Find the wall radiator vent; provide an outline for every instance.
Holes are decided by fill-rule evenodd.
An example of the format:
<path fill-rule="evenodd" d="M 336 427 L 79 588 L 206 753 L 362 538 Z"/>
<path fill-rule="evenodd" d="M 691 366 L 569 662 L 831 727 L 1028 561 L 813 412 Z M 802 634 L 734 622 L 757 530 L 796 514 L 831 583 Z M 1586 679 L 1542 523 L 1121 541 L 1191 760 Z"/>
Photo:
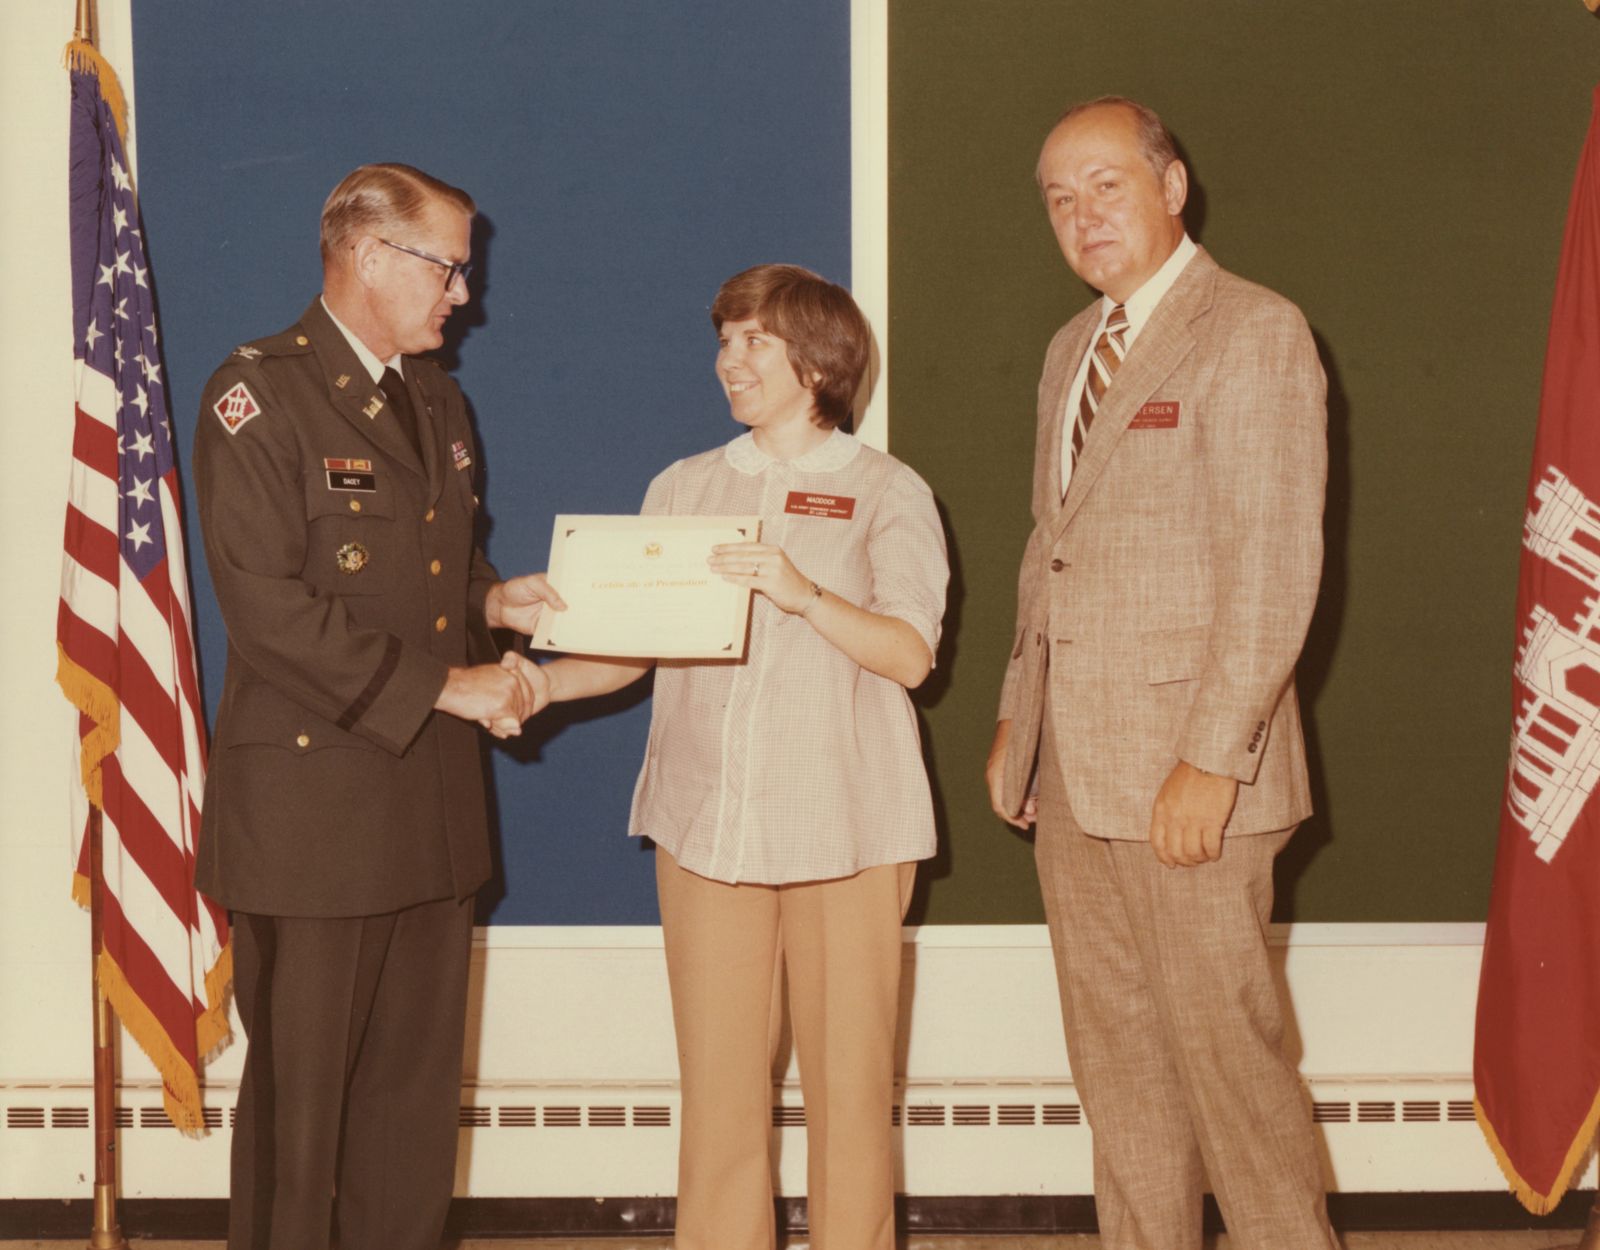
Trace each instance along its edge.
<path fill-rule="evenodd" d="M 457 1115 L 465 1142 L 457 1193 L 510 1196 L 634 1196 L 672 1193 L 676 1171 L 678 1091 L 670 1082 L 481 1082 L 463 1086 Z M 890 1113 L 907 1193 L 1087 1193 L 1093 1168 L 1088 1119 L 1068 1080 L 920 1080 L 898 1087 Z M 1477 1128 L 1468 1079 L 1337 1077 L 1309 1081 L 1314 1119 L 1331 1161 L 1330 1185 L 1351 1192 L 1380 1192 L 1386 1184 L 1414 1188 L 1494 1190 L 1499 1174 Z M 208 1088 L 207 1137 L 196 1143 L 172 1131 L 157 1082 L 123 1086 L 117 1116 L 130 1196 L 223 1196 L 226 1192 L 233 1089 L 219 1085 Z M 82 1082 L 0 1084 L 0 1175 L 11 1175 L 19 1160 L 56 1159 L 68 1180 L 76 1176 L 93 1118 L 91 1089 Z M 784 1192 L 803 1192 L 807 1119 L 798 1084 L 791 1080 L 774 1086 L 771 1127 L 786 1140 L 778 1158 Z"/>
<path fill-rule="evenodd" d="M 584 1106 L 564 1103 L 560 1105 L 460 1105 L 458 1122 L 461 1129 L 528 1128 L 575 1128 L 614 1129 L 671 1127 L 675 1121 L 671 1105 L 629 1105 L 614 1103 Z M 1075 1103 L 1006 1103 L 894 1104 L 890 1123 L 915 1127 L 1016 1127 L 1083 1126 L 1082 1106 Z M 1470 1099 L 1449 1100 L 1400 1100 L 1314 1101 L 1313 1121 L 1320 1124 L 1407 1124 L 1474 1123 L 1474 1105 Z M 4 1121 L 6 1130 L 87 1129 L 92 1125 L 91 1108 L 85 1105 L 7 1106 Z M 163 1130 L 175 1127 L 162 1106 L 117 1107 L 117 1127 Z M 774 1103 L 771 1120 L 774 1128 L 802 1128 L 807 1124 L 803 1104 Z M 235 1109 L 214 1106 L 203 1109 L 206 1129 L 219 1130 L 235 1121 Z"/>
<path fill-rule="evenodd" d="M 176 1127 L 163 1107 L 154 1107 L 146 1106 L 138 1109 L 138 1120 L 140 1128 L 172 1129 Z M 224 1109 L 219 1107 L 205 1107 L 202 1111 L 204 1125 L 208 1131 L 222 1128 L 224 1117 Z M 121 1123 L 119 1114 L 119 1127 Z M 87 1109 L 84 1112 L 87 1117 Z"/>

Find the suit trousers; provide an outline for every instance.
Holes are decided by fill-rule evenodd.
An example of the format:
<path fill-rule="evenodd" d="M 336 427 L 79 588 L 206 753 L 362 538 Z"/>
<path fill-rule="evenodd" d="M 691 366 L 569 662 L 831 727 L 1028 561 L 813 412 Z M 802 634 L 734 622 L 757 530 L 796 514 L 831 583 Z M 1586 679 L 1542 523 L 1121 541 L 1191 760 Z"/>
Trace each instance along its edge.
<path fill-rule="evenodd" d="M 1146 842 L 1099 839 L 1086 834 L 1075 821 L 1049 732 L 1041 754 L 1036 860 L 1054 954 L 1071 1068 L 1093 1133 L 1094 1189 L 1102 1243 L 1106 1250 L 1201 1250 L 1203 1190 L 1208 1176 L 1236 1250 L 1335 1250 L 1306 1093 L 1283 1048 L 1284 1022 L 1264 940 L 1272 902 L 1272 862 L 1292 831 L 1225 838 L 1221 859 L 1193 868 L 1163 868 Z"/>
<path fill-rule="evenodd" d="M 891 1121 L 901 959 L 901 924 L 914 879 L 914 862 L 871 867 L 848 878 L 777 886 L 715 882 L 688 871 L 658 847 L 656 870 L 679 1059 L 682 1096 L 675 1250 L 769 1250 L 776 1243 L 772 1175 L 772 1061 L 782 1018 L 780 989 L 785 971 L 807 1123 L 808 1219 L 812 1250 L 893 1250 L 894 1161 Z"/>
<path fill-rule="evenodd" d="M 453 1186 L 473 900 L 445 899 L 382 915 L 344 918 L 292 918 L 234 913 L 235 995 L 248 1043 L 233 1138 L 228 1250 L 326 1250 L 336 1209 L 341 1250 L 437 1250 Z"/>

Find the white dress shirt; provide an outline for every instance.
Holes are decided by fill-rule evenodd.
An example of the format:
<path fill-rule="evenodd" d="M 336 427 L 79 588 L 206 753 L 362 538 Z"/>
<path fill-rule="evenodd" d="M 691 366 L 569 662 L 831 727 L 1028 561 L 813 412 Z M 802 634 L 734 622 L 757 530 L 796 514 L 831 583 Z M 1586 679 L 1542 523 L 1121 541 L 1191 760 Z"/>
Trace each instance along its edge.
<path fill-rule="evenodd" d="M 1197 246 L 1185 233 L 1178 245 L 1163 264 L 1124 304 L 1128 325 L 1123 337 L 1125 357 L 1156 307 L 1188 263 L 1198 252 Z M 1093 349 L 1116 303 L 1111 297 L 1102 295 L 1099 320 L 1093 332 L 1067 397 L 1060 451 L 1061 460 L 1060 479 L 1063 498 L 1069 485 L 1072 471 L 1072 444 L 1071 429 L 1081 401 Z"/>
<path fill-rule="evenodd" d="M 319 297 L 325 312 L 347 340 L 363 365 L 369 373 L 374 383 L 380 383 L 385 367 L 392 368 L 403 377 L 402 362 L 402 353 L 397 353 L 387 362 L 381 361 L 361 339 L 355 334 L 334 314 L 324 298 Z"/>

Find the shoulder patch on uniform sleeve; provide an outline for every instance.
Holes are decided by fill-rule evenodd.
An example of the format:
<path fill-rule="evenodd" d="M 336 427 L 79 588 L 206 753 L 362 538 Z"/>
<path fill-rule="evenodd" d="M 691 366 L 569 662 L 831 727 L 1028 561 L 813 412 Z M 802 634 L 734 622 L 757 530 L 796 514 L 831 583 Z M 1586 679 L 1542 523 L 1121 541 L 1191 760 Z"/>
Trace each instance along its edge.
<path fill-rule="evenodd" d="M 262 409 L 242 379 L 228 389 L 213 405 L 213 410 L 230 434 L 236 434 L 243 425 L 260 413 Z"/>

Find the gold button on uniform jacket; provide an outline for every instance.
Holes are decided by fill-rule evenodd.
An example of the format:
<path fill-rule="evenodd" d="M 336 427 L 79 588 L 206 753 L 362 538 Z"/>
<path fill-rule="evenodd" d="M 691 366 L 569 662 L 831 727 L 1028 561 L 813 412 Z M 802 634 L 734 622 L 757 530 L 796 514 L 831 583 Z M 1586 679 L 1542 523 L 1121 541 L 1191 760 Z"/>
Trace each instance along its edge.
<path fill-rule="evenodd" d="M 284 916 L 351 916 L 393 911 L 430 899 L 467 897 L 488 878 L 490 863 L 479 726 L 431 711 L 450 666 L 492 661 L 497 655 L 484 618 L 484 596 L 498 577 L 474 544 L 473 439 L 459 389 L 435 363 L 408 357 L 403 367 L 423 446 L 420 460 L 370 374 L 317 300 L 293 328 L 235 350 L 205 387 L 195 444 L 194 474 L 208 566 L 228 634 L 228 658 L 207 780 L 196 873 L 199 889 L 235 910 Z"/>

